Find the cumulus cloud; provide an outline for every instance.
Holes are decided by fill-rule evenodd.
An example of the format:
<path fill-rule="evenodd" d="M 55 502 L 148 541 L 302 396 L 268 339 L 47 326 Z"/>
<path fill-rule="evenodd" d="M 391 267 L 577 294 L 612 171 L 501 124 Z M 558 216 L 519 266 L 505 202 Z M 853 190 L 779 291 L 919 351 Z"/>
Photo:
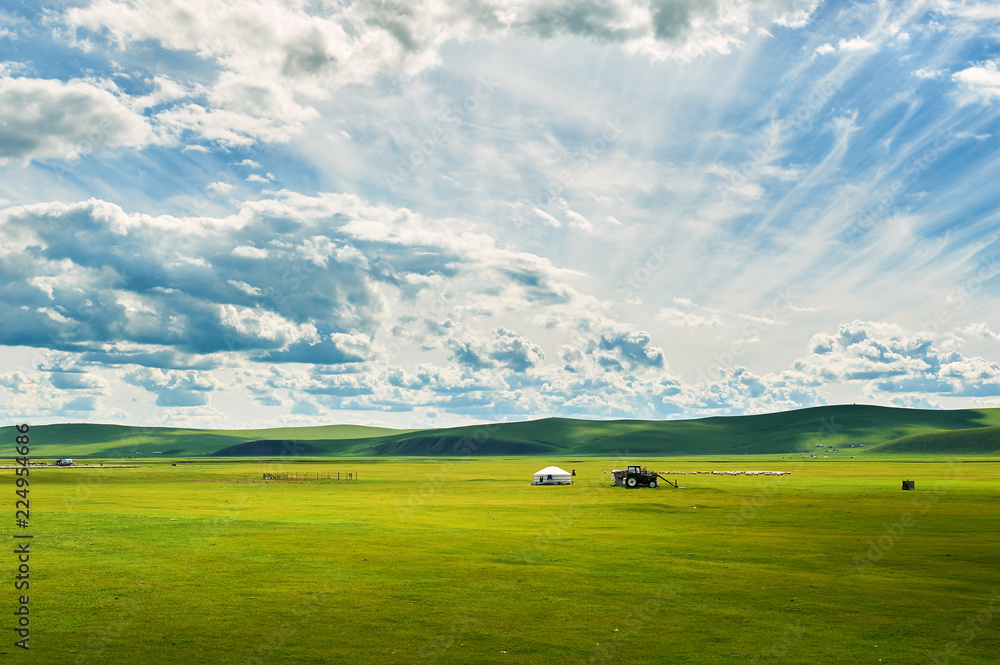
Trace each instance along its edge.
<path fill-rule="evenodd" d="M 493 330 L 491 339 L 473 340 L 453 340 L 450 344 L 453 356 L 456 361 L 476 371 L 494 367 L 503 367 L 516 372 L 522 373 L 535 366 L 544 358 L 544 354 L 539 346 L 531 342 L 528 338 L 501 327 Z"/>
<path fill-rule="evenodd" d="M 127 383 L 141 388 L 156 395 L 155 405 L 163 407 L 194 407 L 208 404 L 210 393 L 218 388 L 218 381 L 203 372 L 191 371 L 163 370 L 156 368 L 141 367 L 123 372 L 120 377 Z"/>
<path fill-rule="evenodd" d="M 243 388 L 261 405 L 291 405 L 319 413 L 326 409 L 406 410 L 420 404 L 458 413 L 501 415 L 546 410 L 594 408 L 593 415 L 666 414 L 678 412 L 675 381 L 664 376 L 667 358 L 650 334 L 606 317 L 567 283 L 579 276 L 535 255 L 498 248 L 489 236 L 471 232 L 455 235 L 454 220 L 429 219 L 392 206 L 374 206 L 349 195 L 304 196 L 285 192 L 275 197 L 247 203 L 232 217 L 177 218 L 130 213 L 101 200 L 16 206 L 0 211 L 6 253 L 0 253 L 0 269 L 14 277 L 0 286 L 0 310 L 5 318 L 0 344 L 57 349 L 77 362 L 50 371 L 49 388 L 68 395 L 99 396 L 114 388 L 88 374 L 97 365 L 119 368 L 112 382 L 140 387 L 154 396 L 158 406 L 194 414 L 210 407 L 210 394 L 237 389 L 218 372 L 243 371 Z M 535 335 L 549 335 L 574 333 L 571 358 L 562 352 L 550 359 Z M 582 386 L 608 386 L 612 394 L 600 408 L 580 396 Z M 534 312 L 520 322 L 531 331 L 487 324 L 511 311 Z M 425 362 L 450 352 L 451 363 Z"/>
<path fill-rule="evenodd" d="M 68 82 L 46 79 L 2 77 L 0 81 L 0 145 L 0 163 L 10 160 L 26 161 L 52 157 L 70 159 L 107 147 L 143 147 L 152 140 L 153 134 L 149 124 L 112 93 L 91 83 L 77 80 Z"/>
<path fill-rule="evenodd" d="M 249 203 L 232 218 L 171 218 L 131 214 L 98 199 L 74 204 L 52 203 L 13 207 L 0 212 L 7 253 L 0 257 L 0 268 L 19 277 L 0 288 L 0 307 L 7 318 L 0 342 L 10 345 L 67 347 L 107 359 L 117 356 L 124 362 L 164 362 L 164 355 L 197 363 L 218 363 L 229 357 L 261 362 L 354 363 L 375 356 L 375 336 L 390 327 L 397 316 L 432 312 L 425 303 L 460 316 L 473 293 L 489 294 L 480 306 L 508 307 L 531 302 L 566 303 L 572 292 L 563 282 L 572 271 L 561 271 L 537 256 L 497 249 L 490 237 L 471 233 L 455 236 L 448 221 L 428 219 L 387 206 L 370 206 L 348 195 L 286 196 Z M 501 328 L 494 332 L 484 358 L 522 372 L 542 357 L 541 350 L 527 339 Z M 390 309 L 389 298 L 403 299 L 394 310 Z M 444 336 L 458 334 L 441 327 Z"/>
<path fill-rule="evenodd" d="M 935 394 L 958 396 L 992 396 L 1000 394 L 1000 364 L 977 357 L 965 357 L 954 350 L 946 350 L 930 333 L 910 332 L 895 324 L 855 321 L 841 326 L 836 333 L 814 335 L 810 344 L 811 354 L 795 362 L 794 369 L 824 382 L 862 382 L 870 393 L 891 393 Z M 989 332 L 988 328 L 972 327 L 977 333 Z"/>
<path fill-rule="evenodd" d="M 965 103 L 991 103 L 1000 99 L 1000 71 L 997 60 L 988 60 L 966 68 L 953 74 L 952 78 L 960 87 L 960 99 Z"/>
<path fill-rule="evenodd" d="M 651 345 L 651 337 L 646 331 L 621 330 L 613 333 L 601 334 L 600 339 L 591 345 L 591 351 L 612 352 L 611 355 L 600 354 L 599 357 L 605 358 L 609 361 L 607 366 L 617 366 L 619 361 L 623 361 L 628 366 L 633 368 L 638 367 L 665 368 L 663 349 Z"/>

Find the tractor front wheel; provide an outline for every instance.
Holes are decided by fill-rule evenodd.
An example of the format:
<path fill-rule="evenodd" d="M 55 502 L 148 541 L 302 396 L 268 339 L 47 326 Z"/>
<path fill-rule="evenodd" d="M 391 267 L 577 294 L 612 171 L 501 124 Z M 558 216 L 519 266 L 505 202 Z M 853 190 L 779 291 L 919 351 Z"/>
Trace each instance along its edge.
<path fill-rule="evenodd" d="M 651 488 L 655 488 L 659 485 L 656 479 L 651 479 L 649 482 L 648 486 Z"/>
<path fill-rule="evenodd" d="M 633 477 L 630 477 L 626 479 L 626 485 L 630 488 L 634 488 L 636 487 L 638 483 L 637 479 Z"/>

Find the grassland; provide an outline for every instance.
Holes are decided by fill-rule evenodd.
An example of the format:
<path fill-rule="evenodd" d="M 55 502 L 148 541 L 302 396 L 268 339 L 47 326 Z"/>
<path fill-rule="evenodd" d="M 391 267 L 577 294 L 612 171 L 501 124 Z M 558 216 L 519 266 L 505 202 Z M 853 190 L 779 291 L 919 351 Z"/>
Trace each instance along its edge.
<path fill-rule="evenodd" d="M 138 469 L 52 468 L 32 470 L 32 663 L 523 663 L 933 663 L 993 664 L 1000 649 L 1000 470 L 992 457 L 908 457 L 898 454 L 810 461 L 801 455 L 630 458 L 660 470 L 764 469 L 792 471 L 781 477 L 678 476 L 684 489 L 630 490 L 611 487 L 604 472 L 631 460 L 574 456 L 408 459 L 359 458 L 264 461 L 199 459 L 145 462 Z M 259 482 L 265 469 L 302 473 L 355 472 L 357 483 Z M 572 487 L 530 487 L 531 472 L 553 463 L 578 472 Z M 0 660 L 30 662 L 10 643 Z M 916 492 L 900 491 L 901 479 L 916 480 Z"/>
<path fill-rule="evenodd" d="M 1000 409 L 956 410 L 919 410 L 860 405 L 838 405 L 759 415 L 664 421 L 621 420 L 601 421 L 558 418 L 428 430 L 395 430 L 347 425 L 253 430 L 199 430 L 164 428 L 139 428 L 110 425 L 66 424 L 35 427 L 36 454 L 45 457 L 89 457 L 230 455 L 299 454 L 313 456 L 429 456 L 596 455 L 642 454 L 651 456 L 688 455 L 781 454 L 811 451 L 818 439 L 835 447 L 865 444 L 857 454 L 892 453 L 1000 454 L 1000 444 L 995 431 L 985 436 L 985 429 L 1000 427 Z M 914 439 L 920 435 L 935 435 L 924 439 Z"/>

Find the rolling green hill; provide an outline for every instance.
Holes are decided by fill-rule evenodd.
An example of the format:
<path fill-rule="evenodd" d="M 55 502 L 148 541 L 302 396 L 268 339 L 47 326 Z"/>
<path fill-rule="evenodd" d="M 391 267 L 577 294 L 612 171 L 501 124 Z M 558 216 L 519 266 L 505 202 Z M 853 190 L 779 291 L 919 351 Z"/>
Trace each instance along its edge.
<path fill-rule="evenodd" d="M 322 454 L 344 441 L 355 443 L 369 438 L 404 433 L 411 431 L 349 425 L 338 425 L 247 430 L 217 430 L 126 426 L 78 423 L 35 426 L 30 429 L 32 457 L 119 457 L 160 455 L 178 457 L 204 455 L 238 444 L 260 440 L 322 441 L 324 446 L 317 454 Z"/>
<path fill-rule="evenodd" d="M 967 429 L 919 434 L 903 437 L 875 446 L 872 450 L 879 452 L 915 454 L 936 454 L 941 453 L 991 455 L 1000 454 L 1000 427 L 982 427 L 984 428 Z"/>
<path fill-rule="evenodd" d="M 583 455 L 626 456 L 634 455 L 775 454 L 818 451 L 831 445 L 843 454 L 899 453 L 992 454 L 999 452 L 1000 409 L 956 410 L 921 410 L 858 405 L 837 405 L 758 415 L 663 421 L 621 420 L 602 421 L 558 418 L 428 430 L 404 430 L 346 425 L 246 430 L 212 430 L 132 427 L 115 425 L 69 424 L 38 426 L 31 428 L 33 457 L 122 457 L 158 455 L 180 457 L 207 455 L 230 456 L 300 455 L 305 456 L 432 456 Z"/>

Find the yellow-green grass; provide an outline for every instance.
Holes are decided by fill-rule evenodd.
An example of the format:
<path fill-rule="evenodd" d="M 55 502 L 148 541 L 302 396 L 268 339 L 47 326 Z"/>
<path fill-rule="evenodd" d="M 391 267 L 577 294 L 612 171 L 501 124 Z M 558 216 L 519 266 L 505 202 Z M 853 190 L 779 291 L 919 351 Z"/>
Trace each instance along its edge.
<path fill-rule="evenodd" d="M 628 460 L 599 458 L 353 459 L 270 462 L 171 460 L 129 469 L 46 468 L 31 471 L 31 661 L 38 663 L 720 663 L 931 663 L 955 642 L 954 663 L 995 663 L 1000 642 L 1000 466 L 989 458 L 809 460 L 778 455 Z M 625 489 L 610 486 L 608 471 L 632 460 L 659 470 L 759 469 L 792 471 L 781 477 L 676 475 L 683 489 Z M 299 474 L 356 472 L 358 483 L 258 482 L 266 469 Z M 532 472 L 551 463 L 578 472 L 573 486 L 530 487 Z M 9 633 L 5 659 L 24 659 Z M 916 480 L 916 491 L 901 491 L 902 479 Z"/>

